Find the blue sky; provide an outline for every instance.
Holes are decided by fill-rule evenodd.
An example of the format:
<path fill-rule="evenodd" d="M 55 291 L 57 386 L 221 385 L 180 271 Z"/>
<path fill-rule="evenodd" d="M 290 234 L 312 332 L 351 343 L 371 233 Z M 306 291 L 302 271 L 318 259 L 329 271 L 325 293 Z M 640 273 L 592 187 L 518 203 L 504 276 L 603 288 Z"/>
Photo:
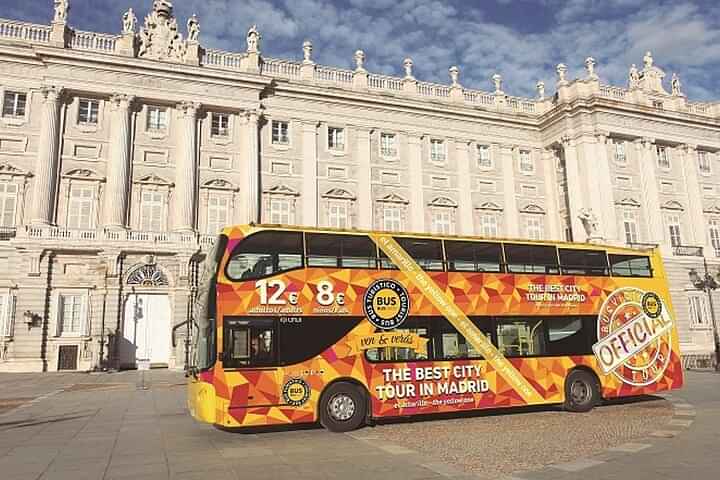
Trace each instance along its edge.
<path fill-rule="evenodd" d="M 498 72 L 504 76 L 504 90 L 511 95 L 535 95 L 535 83 L 542 78 L 548 86 L 548 92 L 554 91 L 555 65 L 560 62 L 568 64 L 571 78 L 583 76 L 583 60 L 591 55 L 598 60 L 597 71 L 604 83 L 624 85 L 631 62 L 641 65 L 644 52 L 652 49 L 656 64 L 665 70 L 669 78 L 674 71 L 680 75 L 684 90 L 692 100 L 720 100 L 720 2 L 713 0 L 456 0 L 442 2 L 434 0 L 174 0 L 176 14 L 183 29 L 187 16 L 197 12 L 201 23 L 201 43 L 205 46 L 235 51 L 245 50 L 245 31 L 255 23 L 263 36 L 262 50 L 265 56 L 294 59 L 302 58 L 302 41 L 309 38 L 314 44 L 314 58 L 318 63 L 351 68 L 354 50 L 363 49 L 367 56 L 366 66 L 370 71 L 400 75 L 404 57 L 411 56 L 415 64 L 415 76 L 422 80 L 449 83 L 448 68 L 457 64 L 461 69 L 460 82 L 467 87 L 492 91 L 491 75 Z M 70 24 L 78 29 L 116 33 L 120 31 L 122 12 L 132 5 L 141 23 L 152 4 L 152 0 L 71 0 Z M 0 0 L 0 17 L 43 23 L 48 23 L 52 15 L 52 0 Z"/>

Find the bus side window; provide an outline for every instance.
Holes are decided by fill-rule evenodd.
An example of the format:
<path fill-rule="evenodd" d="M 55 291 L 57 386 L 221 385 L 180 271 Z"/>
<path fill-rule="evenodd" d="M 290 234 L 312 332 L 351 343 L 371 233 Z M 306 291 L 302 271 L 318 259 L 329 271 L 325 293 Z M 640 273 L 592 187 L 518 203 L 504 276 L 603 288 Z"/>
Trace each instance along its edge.
<path fill-rule="evenodd" d="M 566 275 L 583 275 L 608 276 L 608 263 L 606 251 L 579 249 L 566 249 L 560 248 L 559 255 L 562 273 Z"/>
<path fill-rule="evenodd" d="M 277 347 L 275 322 L 271 319 L 258 319 L 248 320 L 226 319 L 224 327 L 224 340 L 223 364 L 225 368 L 234 368 L 264 366 L 271 366 L 277 364 Z"/>
<path fill-rule="evenodd" d="M 502 272 L 502 249 L 500 243 L 469 242 L 465 241 L 445 241 L 445 248 L 448 265 L 448 271 L 492 272 Z"/>
<path fill-rule="evenodd" d="M 233 280 L 249 280 L 262 278 L 278 273 L 303 267 L 303 255 L 302 232 L 262 231 L 245 238 L 234 250 L 226 268 L 226 275 Z"/>
<path fill-rule="evenodd" d="M 652 277 L 652 271 L 649 256 L 631 255 L 609 254 L 609 258 L 612 274 L 613 276 L 630 277 Z"/>
<path fill-rule="evenodd" d="M 546 347 L 544 327 L 544 319 L 540 318 L 504 318 L 500 317 L 496 324 L 497 346 L 500 352 L 507 357 L 530 356 L 537 356 L 546 354 Z"/>
<path fill-rule="evenodd" d="M 328 267 L 377 269 L 377 252 L 375 244 L 367 236 L 347 235 L 312 234 L 306 234 L 307 262 L 308 267 Z"/>
<path fill-rule="evenodd" d="M 394 237 L 398 243 L 414 260 L 423 270 L 430 271 L 444 271 L 444 266 L 442 244 L 441 240 L 414 238 L 402 238 Z M 382 254 L 383 263 L 382 268 L 397 268 L 393 263 Z"/>
<path fill-rule="evenodd" d="M 559 274 L 559 268 L 557 250 L 554 246 L 511 244 L 505 244 L 504 248 L 506 261 L 509 273 L 528 273 Z"/>
<path fill-rule="evenodd" d="M 374 362 L 397 362 L 421 360 L 428 360 L 432 359 L 433 346 L 434 342 L 431 336 L 430 320 L 419 317 L 408 318 L 401 328 L 385 332 L 389 335 L 392 334 L 415 334 L 429 340 L 424 350 L 416 350 L 408 348 L 390 347 L 373 348 L 366 350 L 366 356 L 369 361 Z"/>
<path fill-rule="evenodd" d="M 448 360 L 463 359 L 483 359 L 482 354 L 474 348 L 474 346 L 443 317 L 434 319 L 434 360 L 444 359 Z M 485 331 L 482 332 L 487 335 Z"/>
<path fill-rule="evenodd" d="M 547 355 L 588 355 L 592 354 L 592 345 L 595 341 L 595 336 L 594 329 L 597 317 L 591 316 L 583 317 L 554 317 L 546 319 L 546 325 L 548 333 Z"/>

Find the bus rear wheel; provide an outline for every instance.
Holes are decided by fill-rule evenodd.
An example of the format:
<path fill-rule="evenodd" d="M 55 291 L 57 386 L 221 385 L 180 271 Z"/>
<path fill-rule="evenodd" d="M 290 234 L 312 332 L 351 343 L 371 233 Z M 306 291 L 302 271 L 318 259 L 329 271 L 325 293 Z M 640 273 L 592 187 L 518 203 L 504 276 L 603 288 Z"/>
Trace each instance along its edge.
<path fill-rule="evenodd" d="M 332 385 L 325 391 L 322 397 L 320 408 L 320 423 L 328 430 L 334 432 L 345 432 L 354 430 L 360 427 L 365 422 L 367 403 L 362 391 L 356 386 L 350 383 L 340 382 Z"/>
<path fill-rule="evenodd" d="M 600 396 L 599 387 L 596 378 L 589 372 L 582 370 L 573 370 L 567 377 L 565 381 L 565 401 L 564 406 L 565 410 L 573 412 L 585 412 L 589 411 L 599 402 Z"/>

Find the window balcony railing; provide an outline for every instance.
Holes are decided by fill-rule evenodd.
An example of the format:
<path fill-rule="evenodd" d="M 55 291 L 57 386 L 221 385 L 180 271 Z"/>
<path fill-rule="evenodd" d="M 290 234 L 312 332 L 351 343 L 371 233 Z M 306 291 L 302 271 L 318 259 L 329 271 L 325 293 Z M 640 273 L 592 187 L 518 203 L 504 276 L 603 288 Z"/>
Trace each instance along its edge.
<path fill-rule="evenodd" d="M 703 257 L 703 247 L 699 246 L 675 245 L 671 248 L 673 248 L 673 255 L 678 256 L 686 256 Z"/>
<path fill-rule="evenodd" d="M 658 247 L 658 244 L 654 243 L 634 242 L 630 242 L 626 245 L 631 248 L 641 250 L 646 250 L 653 249 Z"/>

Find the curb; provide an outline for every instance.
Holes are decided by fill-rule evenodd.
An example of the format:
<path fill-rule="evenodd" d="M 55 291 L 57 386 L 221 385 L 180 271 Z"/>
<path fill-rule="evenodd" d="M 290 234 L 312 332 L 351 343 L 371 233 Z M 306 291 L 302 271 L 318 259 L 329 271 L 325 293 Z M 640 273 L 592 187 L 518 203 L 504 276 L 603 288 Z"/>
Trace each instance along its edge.
<path fill-rule="evenodd" d="M 620 457 L 636 454 L 654 446 L 658 439 L 671 439 L 685 432 L 694 422 L 696 415 L 696 408 L 681 397 L 677 397 L 670 393 L 653 394 L 670 402 L 673 408 L 673 415 L 666 425 L 664 429 L 652 431 L 644 438 L 611 447 L 590 457 L 583 457 L 567 462 L 555 464 L 550 464 L 541 469 L 528 471 L 518 471 L 508 476 L 492 477 L 498 480 L 533 480 L 537 478 L 549 478 L 547 474 L 575 473 L 610 462 Z M 411 457 L 418 460 L 416 464 L 444 477 L 456 479 L 485 479 L 489 478 L 482 475 L 467 473 L 448 463 L 431 460 L 419 452 L 402 446 L 384 442 L 378 443 L 379 437 L 369 432 L 356 431 L 345 433 L 354 439 L 380 449 L 391 455 Z"/>

